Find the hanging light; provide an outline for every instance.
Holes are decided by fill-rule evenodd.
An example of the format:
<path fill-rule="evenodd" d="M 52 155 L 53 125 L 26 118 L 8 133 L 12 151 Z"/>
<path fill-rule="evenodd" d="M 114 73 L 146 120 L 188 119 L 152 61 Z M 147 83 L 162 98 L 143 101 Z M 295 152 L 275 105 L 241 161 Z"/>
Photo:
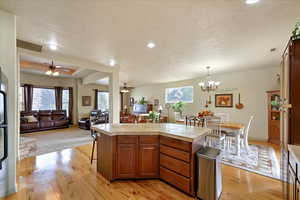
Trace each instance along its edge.
<path fill-rule="evenodd" d="M 128 93 L 129 92 L 129 88 L 128 88 L 126 83 L 124 83 L 124 85 L 122 89 L 121 88 L 121 93 Z"/>
<path fill-rule="evenodd" d="M 58 76 L 60 74 L 58 73 L 60 72 L 56 71 L 56 67 L 53 63 L 53 60 L 52 63 L 49 67 L 49 68 L 46 72 L 45 74 L 48 75 Z"/>
<path fill-rule="evenodd" d="M 210 66 L 206 66 L 207 70 L 206 82 L 201 82 L 197 84 L 202 88 L 200 89 L 204 92 L 208 92 L 217 90 L 219 85 L 220 85 L 220 82 L 218 81 L 213 81 L 211 78 L 210 70 Z"/>

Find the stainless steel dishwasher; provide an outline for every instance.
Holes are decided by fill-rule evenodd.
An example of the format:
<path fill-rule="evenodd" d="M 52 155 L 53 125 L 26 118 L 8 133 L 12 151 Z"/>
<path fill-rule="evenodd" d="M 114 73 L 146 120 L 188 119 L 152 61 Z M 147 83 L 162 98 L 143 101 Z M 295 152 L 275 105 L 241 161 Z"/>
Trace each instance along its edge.
<path fill-rule="evenodd" d="M 197 197 L 203 200 L 218 200 L 221 195 L 222 191 L 222 183 L 221 160 L 221 155 L 220 157 L 221 151 L 217 149 L 209 147 L 201 147 L 199 151 L 198 151 L 196 155 L 197 157 Z"/>

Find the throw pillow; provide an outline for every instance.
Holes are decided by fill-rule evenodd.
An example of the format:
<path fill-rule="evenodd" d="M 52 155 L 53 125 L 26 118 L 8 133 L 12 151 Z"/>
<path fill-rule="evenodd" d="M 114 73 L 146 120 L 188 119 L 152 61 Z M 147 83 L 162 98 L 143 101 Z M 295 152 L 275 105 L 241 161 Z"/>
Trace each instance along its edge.
<path fill-rule="evenodd" d="M 24 117 L 28 120 L 29 124 L 31 122 L 37 122 L 38 120 L 32 115 L 28 116 L 26 116 Z"/>

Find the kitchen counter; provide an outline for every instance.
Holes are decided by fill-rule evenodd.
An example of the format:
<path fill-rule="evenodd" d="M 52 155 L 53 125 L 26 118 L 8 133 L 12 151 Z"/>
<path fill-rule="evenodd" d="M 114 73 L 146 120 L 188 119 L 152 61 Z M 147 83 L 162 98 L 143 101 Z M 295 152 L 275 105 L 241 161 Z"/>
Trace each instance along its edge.
<path fill-rule="evenodd" d="M 104 124 L 92 126 L 92 129 L 97 132 L 97 171 L 108 180 L 113 181 L 121 179 L 138 179 L 151 178 L 160 179 L 172 185 L 182 191 L 192 196 L 195 196 L 196 174 L 196 152 L 200 149 L 203 144 L 205 136 L 210 132 L 210 129 L 200 127 L 196 127 L 177 124 L 163 123 L 147 123 L 145 124 Z"/>
<path fill-rule="evenodd" d="M 142 124 L 102 124 L 93 126 L 92 129 L 96 131 L 110 136 L 125 135 L 160 135 L 177 139 L 189 142 L 200 139 L 204 136 L 209 133 L 210 129 L 200 127 L 181 125 L 182 124 L 162 123 L 146 123 Z"/>

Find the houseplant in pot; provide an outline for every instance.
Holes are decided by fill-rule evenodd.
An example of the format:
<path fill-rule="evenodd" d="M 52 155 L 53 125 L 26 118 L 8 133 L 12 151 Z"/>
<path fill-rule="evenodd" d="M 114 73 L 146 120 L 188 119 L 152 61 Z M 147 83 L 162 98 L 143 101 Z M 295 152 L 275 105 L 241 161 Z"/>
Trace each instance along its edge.
<path fill-rule="evenodd" d="M 184 103 L 182 101 L 178 101 L 178 102 L 172 105 L 172 108 L 175 114 L 175 120 L 178 121 L 181 119 L 182 119 L 182 115 L 184 107 Z"/>

